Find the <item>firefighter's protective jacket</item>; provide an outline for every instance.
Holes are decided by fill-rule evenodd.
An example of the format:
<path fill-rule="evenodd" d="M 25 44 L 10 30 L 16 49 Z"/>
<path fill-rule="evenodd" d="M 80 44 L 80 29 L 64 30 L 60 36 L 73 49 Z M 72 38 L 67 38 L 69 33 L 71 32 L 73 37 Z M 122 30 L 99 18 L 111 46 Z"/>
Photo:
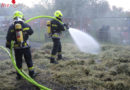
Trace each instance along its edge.
<path fill-rule="evenodd" d="M 50 25 L 46 25 L 49 26 L 50 26 L 51 31 L 50 29 L 51 33 L 51 37 L 54 38 L 60 38 L 60 35 L 62 31 L 65 31 L 64 25 L 62 24 L 58 21 L 53 19 L 53 20 L 50 21 Z"/>
<path fill-rule="evenodd" d="M 27 41 L 29 37 L 29 35 L 32 35 L 33 34 L 33 30 L 32 29 L 29 25 L 24 23 L 25 22 L 20 22 L 21 26 L 22 24 L 23 39 L 24 41 L 22 47 L 18 44 L 16 36 L 16 32 L 15 28 L 14 23 L 9 27 L 8 32 L 6 38 L 7 42 L 6 43 L 6 47 L 8 47 L 9 49 L 10 45 L 10 44 L 12 40 L 15 41 L 14 47 L 15 49 L 19 48 L 17 49 L 21 48 L 25 48 L 30 47 L 27 42 Z"/>

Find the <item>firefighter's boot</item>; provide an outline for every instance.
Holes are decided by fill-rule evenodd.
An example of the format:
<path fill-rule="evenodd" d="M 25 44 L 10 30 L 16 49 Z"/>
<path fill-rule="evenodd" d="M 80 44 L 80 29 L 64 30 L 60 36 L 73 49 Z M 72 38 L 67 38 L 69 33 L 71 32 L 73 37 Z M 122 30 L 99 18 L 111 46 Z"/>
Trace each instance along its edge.
<path fill-rule="evenodd" d="M 63 59 L 61 54 L 59 54 L 57 60 L 62 60 Z"/>
<path fill-rule="evenodd" d="M 22 78 L 22 76 L 21 75 L 17 73 L 16 80 L 21 80 Z"/>
<path fill-rule="evenodd" d="M 58 64 L 58 62 L 54 60 L 56 59 L 52 57 L 50 59 L 50 63 L 57 64 Z"/>

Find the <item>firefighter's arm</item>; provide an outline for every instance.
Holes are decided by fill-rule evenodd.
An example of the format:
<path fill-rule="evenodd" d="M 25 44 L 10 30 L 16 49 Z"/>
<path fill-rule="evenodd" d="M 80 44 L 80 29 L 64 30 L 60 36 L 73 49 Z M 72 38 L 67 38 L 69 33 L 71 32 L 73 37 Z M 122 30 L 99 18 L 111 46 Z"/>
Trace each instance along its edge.
<path fill-rule="evenodd" d="M 29 28 L 28 35 L 32 35 L 33 33 L 33 31 L 31 27 L 29 25 L 30 30 Z"/>
<path fill-rule="evenodd" d="M 31 35 L 33 34 L 33 32 L 32 28 L 28 25 L 24 28 L 23 29 L 24 34 Z"/>
<path fill-rule="evenodd" d="M 14 31 L 13 26 L 10 26 L 7 33 L 6 40 L 6 47 L 10 49 L 11 45 L 11 40 L 13 40 L 14 35 Z"/>
<path fill-rule="evenodd" d="M 69 29 L 69 28 L 68 24 L 61 24 L 59 21 L 59 26 L 60 30 L 64 31 Z"/>
<path fill-rule="evenodd" d="M 62 24 L 59 22 L 58 21 L 59 27 L 59 28 L 61 31 L 65 31 L 67 29 L 64 28 L 64 24 Z"/>

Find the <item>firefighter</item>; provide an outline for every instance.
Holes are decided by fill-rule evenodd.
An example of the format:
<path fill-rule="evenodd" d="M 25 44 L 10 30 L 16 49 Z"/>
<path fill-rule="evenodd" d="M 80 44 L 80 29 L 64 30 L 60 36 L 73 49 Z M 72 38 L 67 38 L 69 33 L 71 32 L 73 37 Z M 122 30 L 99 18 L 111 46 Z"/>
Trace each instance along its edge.
<path fill-rule="evenodd" d="M 22 67 L 22 57 L 24 56 L 26 64 L 27 64 L 29 72 L 29 74 L 33 79 L 35 76 L 34 69 L 32 59 L 30 48 L 30 44 L 29 46 L 27 39 L 28 41 L 29 36 L 33 34 L 33 30 L 32 29 L 29 25 L 24 23 L 24 17 L 23 13 L 19 11 L 15 11 L 13 17 L 13 24 L 9 27 L 8 32 L 6 38 L 6 47 L 10 49 L 11 45 L 11 42 L 13 39 L 14 43 L 14 48 L 16 63 L 17 66 L 21 71 Z M 22 78 L 20 74 L 17 73 L 16 79 L 19 80 Z"/>
<path fill-rule="evenodd" d="M 63 15 L 60 10 L 56 10 L 58 11 L 55 11 L 54 15 L 56 18 L 56 19 L 60 20 L 58 21 L 54 19 L 50 21 L 47 22 L 48 32 L 50 38 L 51 36 L 53 43 L 53 48 L 51 53 L 50 62 L 51 63 L 57 64 L 58 62 L 54 59 L 56 59 L 56 54 L 58 56 L 57 59 L 58 60 L 62 60 L 62 48 L 60 40 L 61 32 L 66 30 L 67 28 L 68 30 L 68 25 L 66 24 L 61 24 L 59 21 L 63 22 L 62 21 L 62 17 Z"/>

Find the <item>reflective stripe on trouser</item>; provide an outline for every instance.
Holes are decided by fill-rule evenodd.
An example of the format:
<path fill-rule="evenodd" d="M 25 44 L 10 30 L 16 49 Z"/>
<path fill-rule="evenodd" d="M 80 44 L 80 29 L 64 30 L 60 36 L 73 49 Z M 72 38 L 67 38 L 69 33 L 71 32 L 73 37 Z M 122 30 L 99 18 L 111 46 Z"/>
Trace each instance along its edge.
<path fill-rule="evenodd" d="M 52 56 L 50 57 L 55 59 L 56 57 L 56 55 L 50 55 Z"/>
<path fill-rule="evenodd" d="M 32 78 L 34 74 L 34 67 L 30 67 L 28 68 L 29 72 L 29 74 Z"/>
<path fill-rule="evenodd" d="M 30 71 L 34 70 L 34 67 L 29 67 L 28 70 Z"/>

